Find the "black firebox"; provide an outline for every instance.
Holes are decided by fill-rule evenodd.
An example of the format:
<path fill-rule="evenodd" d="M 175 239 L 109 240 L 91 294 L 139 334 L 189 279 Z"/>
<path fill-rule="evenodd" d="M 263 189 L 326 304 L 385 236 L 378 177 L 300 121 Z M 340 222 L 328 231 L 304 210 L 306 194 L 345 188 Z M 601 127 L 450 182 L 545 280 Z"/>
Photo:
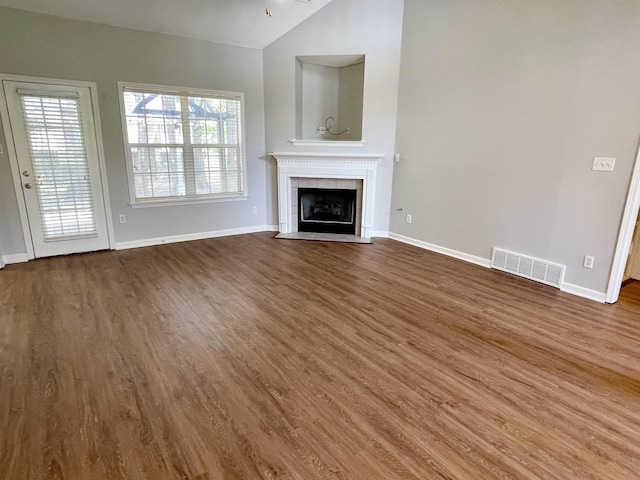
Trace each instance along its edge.
<path fill-rule="evenodd" d="M 356 225 L 356 190 L 343 189 L 298 188 L 298 232 L 314 232 L 348 234 L 355 235 Z"/>

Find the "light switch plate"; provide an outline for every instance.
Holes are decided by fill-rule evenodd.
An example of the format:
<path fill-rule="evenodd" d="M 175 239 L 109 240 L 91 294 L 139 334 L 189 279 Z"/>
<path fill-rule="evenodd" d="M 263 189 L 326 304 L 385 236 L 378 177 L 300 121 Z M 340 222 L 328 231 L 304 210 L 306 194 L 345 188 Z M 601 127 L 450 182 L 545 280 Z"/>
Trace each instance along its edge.
<path fill-rule="evenodd" d="M 615 163 L 616 158 L 600 157 L 594 157 L 593 161 L 592 170 L 595 171 L 613 171 Z"/>

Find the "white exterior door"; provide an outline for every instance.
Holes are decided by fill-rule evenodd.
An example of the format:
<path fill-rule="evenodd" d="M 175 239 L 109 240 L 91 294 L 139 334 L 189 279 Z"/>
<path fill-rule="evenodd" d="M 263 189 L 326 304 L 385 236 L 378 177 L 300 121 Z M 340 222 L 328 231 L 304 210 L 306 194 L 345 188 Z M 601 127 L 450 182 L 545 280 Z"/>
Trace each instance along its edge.
<path fill-rule="evenodd" d="M 109 243 L 106 216 L 90 91 L 88 87 L 80 87 L 21 82 L 4 80 L 3 84 L 19 171 L 22 192 L 17 192 L 24 196 L 33 250 L 36 257 L 42 257 L 108 249 Z"/>

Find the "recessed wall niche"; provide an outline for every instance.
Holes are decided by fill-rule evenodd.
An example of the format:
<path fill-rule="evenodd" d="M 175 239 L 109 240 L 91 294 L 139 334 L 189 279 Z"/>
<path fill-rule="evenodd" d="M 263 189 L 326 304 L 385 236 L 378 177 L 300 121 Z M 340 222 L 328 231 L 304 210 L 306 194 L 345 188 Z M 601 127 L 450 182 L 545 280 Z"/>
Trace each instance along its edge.
<path fill-rule="evenodd" d="M 363 96 L 365 61 L 365 55 L 329 55 L 327 56 L 296 56 L 296 138 L 300 140 L 327 141 L 362 141 Z"/>

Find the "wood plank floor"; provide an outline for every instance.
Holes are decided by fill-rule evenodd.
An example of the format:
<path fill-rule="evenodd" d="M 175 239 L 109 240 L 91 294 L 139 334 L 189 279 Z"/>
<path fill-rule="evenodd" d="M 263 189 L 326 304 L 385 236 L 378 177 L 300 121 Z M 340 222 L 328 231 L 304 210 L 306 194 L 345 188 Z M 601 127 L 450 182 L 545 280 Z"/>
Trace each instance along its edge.
<path fill-rule="evenodd" d="M 223 479 L 420 479 L 599 479 L 626 480 L 640 478 L 640 283 L 626 287 L 617 305 L 602 305 L 562 293 L 557 290 L 381 238 L 369 245 L 273 240 L 270 234 L 256 234 L 122 251 L 77 255 L 8 266 L 0 275 L 0 480 Z"/>

